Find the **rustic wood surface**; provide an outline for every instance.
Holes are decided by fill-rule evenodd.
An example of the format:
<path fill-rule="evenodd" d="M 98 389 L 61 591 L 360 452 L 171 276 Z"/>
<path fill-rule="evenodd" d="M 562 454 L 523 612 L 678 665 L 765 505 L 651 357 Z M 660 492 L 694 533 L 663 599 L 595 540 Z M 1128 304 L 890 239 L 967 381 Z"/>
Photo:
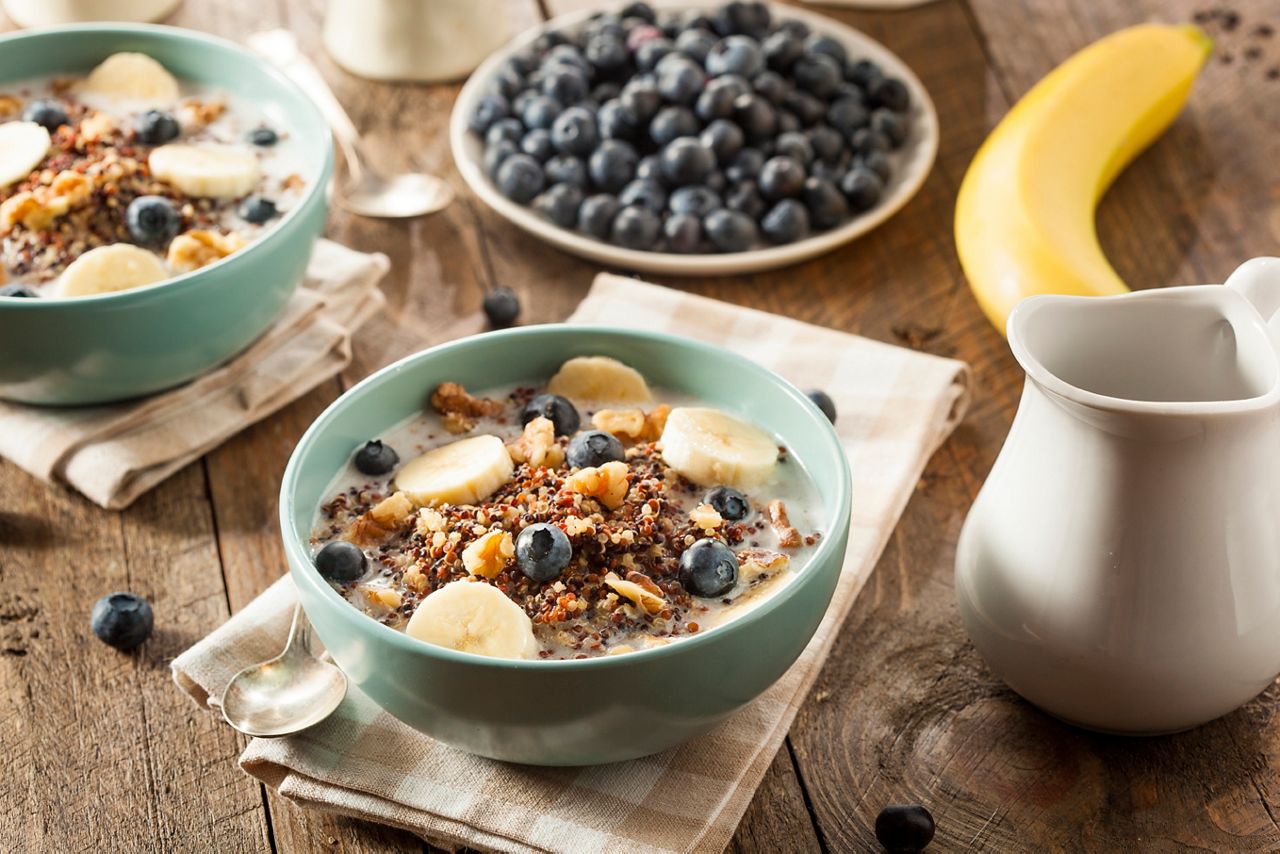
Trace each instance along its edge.
<path fill-rule="evenodd" d="M 1222 720 L 1183 735 L 1145 740 L 1110 738 L 1075 731 L 1035 711 L 994 680 L 967 641 L 952 598 L 952 556 L 958 528 L 1008 429 L 1021 379 L 1003 340 L 979 314 L 958 266 L 951 234 L 952 206 L 965 167 L 984 136 L 1013 101 L 1063 58 L 1106 32 L 1143 20 L 1204 21 L 1219 43 L 1182 119 L 1120 178 L 1098 213 L 1103 244 L 1122 276 L 1136 287 L 1220 280 L 1243 258 L 1272 253 L 1280 232 L 1280 40 L 1258 26 L 1280 24 L 1280 4 L 1145 0 L 942 0 L 904 13 L 822 10 L 879 38 L 914 68 L 935 97 L 943 140 L 936 167 L 920 194 L 882 229 L 821 259 L 775 273 L 714 279 L 661 279 L 665 284 L 971 362 L 979 384 L 973 412 L 934 460 L 730 847 L 733 851 L 871 850 L 875 815 L 886 802 L 924 802 L 939 822 L 934 850 L 1228 850 L 1274 850 L 1280 847 L 1280 721 L 1276 689 Z M 416 166 L 448 176 L 460 192 L 458 203 L 428 219 L 386 224 L 334 212 L 329 236 L 392 257 L 388 312 L 366 327 L 349 371 L 188 467 L 123 513 L 109 513 L 0 461 L 0 851 L 388 851 L 423 849 L 410 835 L 298 808 L 257 784 L 235 767 L 242 740 L 171 687 L 167 662 L 262 590 L 285 567 L 275 525 L 276 487 L 291 447 L 311 419 L 349 383 L 414 348 L 483 329 L 479 306 L 484 288 L 503 283 L 519 291 L 528 323 L 563 319 L 586 291 L 596 267 L 547 247 L 500 221 L 465 191 L 449 156 L 444 126 L 458 86 L 381 85 L 357 80 L 330 63 L 318 45 L 323 0 L 187 0 L 171 22 L 239 39 L 262 27 L 287 26 L 299 35 L 385 167 Z M 137 655 L 120 655 L 93 640 L 88 628 L 88 608 L 102 593 L 127 588 L 149 597 L 157 614 L 157 634 Z M 511 0 L 513 21 L 520 27 L 579 3 Z"/>

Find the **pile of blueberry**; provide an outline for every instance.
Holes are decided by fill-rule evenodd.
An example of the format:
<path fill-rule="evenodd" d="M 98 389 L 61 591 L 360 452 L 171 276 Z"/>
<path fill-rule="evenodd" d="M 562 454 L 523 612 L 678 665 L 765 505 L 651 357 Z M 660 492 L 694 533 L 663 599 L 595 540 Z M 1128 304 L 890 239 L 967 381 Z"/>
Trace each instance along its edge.
<path fill-rule="evenodd" d="M 836 226 L 878 204 L 893 170 L 888 154 L 908 138 L 909 91 L 869 60 L 850 56 L 843 44 L 797 20 L 775 21 L 764 3 L 731 2 L 710 13 L 673 13 L 660 19 L 647 3 L 632 3 L 616 13 L 597 13 L 576 33 L 549 31 L 498 69 L 469 119 L 471 131 L 484 138 L 484 168 L 504 196 L 534 209 L 557 225 L 630 249 L 687 253 L 746 251 L 766 243 L 785 244 Z"/>

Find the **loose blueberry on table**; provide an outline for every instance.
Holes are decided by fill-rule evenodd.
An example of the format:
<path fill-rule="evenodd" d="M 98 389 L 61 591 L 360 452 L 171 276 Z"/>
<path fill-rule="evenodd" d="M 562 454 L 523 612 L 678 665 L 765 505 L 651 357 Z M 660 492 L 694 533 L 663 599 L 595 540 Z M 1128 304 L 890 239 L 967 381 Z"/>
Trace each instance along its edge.
<path fill-rule="evenodd" d="M 482 308 L 491 325 L 495 328 L 502 328 L 512 325 L 518 317 L 520 312 L 520 302 L 514 291 L 510 287 L 501 286 L 494 288 L 486 293 L 483 299 Z"/>
<path fill-rule="evenodd" d="M 887 805 L 878 815 L 875 824 L 875 833 L 878 840 L 889 852 L 920 852 L 932 841 L 935 831 L 934 819 L 926 807 L 918 804 L 906 804 L 904 805 Z"/>
<path fill-rule="evenodd" d="M 469 119 L 469 128 L 484 140 L 484 167 L 504 196 L 535 211 L 557 225 L 627 249 L 682 253 L 741 252 L 771 244 L 788 244 L 836 227 L 880 204 L 895 167 L 889 155 L 910 137 L 911 93 L 902 81 L 887 75 L 871 60 L 850 55 L 842 43 L 795 20 L 774 20 L 766 4 L 732 2 L 710 13 L 657 13 L 646 3 L 632 3 L 619 12 L 597 12 L 578 31 L 549 31 L 497 69 Z"/>
<path fill-rule="evenodd" d="M 154 620 L 152 609 L 146 600 L 132 593 L 118 592 L 101 598 L 94 605 L 91 614 L 91 629 L 102 642 L 122 651 L 132 650 L 145 641 L 152 631 Z"/>

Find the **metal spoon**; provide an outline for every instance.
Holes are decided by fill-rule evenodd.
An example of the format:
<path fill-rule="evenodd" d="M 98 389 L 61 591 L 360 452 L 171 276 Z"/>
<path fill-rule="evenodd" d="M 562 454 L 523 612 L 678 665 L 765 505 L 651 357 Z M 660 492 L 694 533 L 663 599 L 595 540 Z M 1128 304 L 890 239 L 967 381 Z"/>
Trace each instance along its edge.
<path fill-rule="evenodd" d="M 336 666 L 313 655 L 309 649 L 310 625 L 300 605 L 295 608 L 289 635 L 284 650 L 276 657 L 240 671 L 226 687 L 221 702 L 224 718 L 236 730 L 251 736 L 272 737 L 292 734 L 318 723 L 330 715 L 342 701 L 347 689 L 347 676 Z"/>
<path fill-rule="evenodd" d="M 441 210 L 454 199 L 454 191 L 447 182 L 435 176 L 419 172 L 408 172 L 384 177 L 372 169 L 361 159 L 359 133 L 313 63 L 299 50 L 295 36 L 287 30 L 272 30 L 251 35 L 247 41 L 254 50 L 274 64 L 308 94 L 328 121 L 347 165 L 348 180 L 338 200 L 343 207 L 360 215 L 382 218 L 403 218 L 420 216 Z"/>

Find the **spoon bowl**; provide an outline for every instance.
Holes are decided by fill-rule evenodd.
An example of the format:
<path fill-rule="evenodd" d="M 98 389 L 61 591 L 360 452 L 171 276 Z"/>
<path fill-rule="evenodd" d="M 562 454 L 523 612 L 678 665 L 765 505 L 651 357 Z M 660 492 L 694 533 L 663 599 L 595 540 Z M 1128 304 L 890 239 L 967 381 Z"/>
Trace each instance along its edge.
<path fill-rule="evenodd" d="M 384 177 L 366 169 L 358 181 L 353 181 L 338 197 L 339 204 L 344 208 L 359 215 L 380 218 L 405 218 L 421 216 L 441 210 L 452 201 L 455 192 L 447 182 L 435 176 L 423 173 L 403 173 Z"/>

